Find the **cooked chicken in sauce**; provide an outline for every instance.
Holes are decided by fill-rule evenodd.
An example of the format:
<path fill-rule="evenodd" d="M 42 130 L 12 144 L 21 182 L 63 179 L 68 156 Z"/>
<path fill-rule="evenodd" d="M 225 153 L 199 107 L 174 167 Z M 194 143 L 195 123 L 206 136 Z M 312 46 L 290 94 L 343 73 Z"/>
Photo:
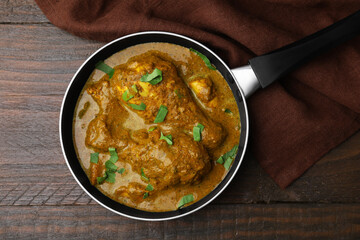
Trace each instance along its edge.
<path fill-rule="evenodd" d="M 235 99 L 225 80 L 217 70 L 210 69 L 196 52 L 180 46 L 166 43 L 148 43 L 131 47 L 113 55 L 98 66 L 89 79 L 78 102 L 74 120 L 74 139 L 80 161 L 92 184 L 107 196 L 125 205 L 147 211 L 170 211 L 199 200 L 209 193 L 221 182 L 235 156 L 240 134 L 240 119 Z"/>

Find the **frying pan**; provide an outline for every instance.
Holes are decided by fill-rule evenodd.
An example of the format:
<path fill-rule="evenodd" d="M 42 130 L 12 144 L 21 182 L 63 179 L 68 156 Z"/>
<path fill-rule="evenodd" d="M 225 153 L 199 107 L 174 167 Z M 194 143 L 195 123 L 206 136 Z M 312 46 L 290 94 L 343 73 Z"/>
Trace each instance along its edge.
<path fill-rule="evenodd" d="M 188 37 L 168 32 L 153 31 L 136 33 L 119 38 L 107 44 L 98 50 L 85 61 L 75 74 L 66 90 L 61 109 L 59 127 L 62 150 L 67 164 L 74 178 L 87 194 L 104 207 L 120 215 L 135 219 L 153 221 L 175 219 L 197 211 L 212 201 L 223 191 L 233 178 L 240 166 L 247 146 L 249 131 L 249 125 L 248 112 L 245 99 L 258 89 L 263 88 L 285 75 L 311 57 L 352 37 L 360 32 L 360 10 L 352 15 L 324 29 L 301 40 L 264 55 L 250 59 L 248 65 L 231 70 L 214 52 L 202 44 Z M 202 199 L 184 208 L 173 211 L 163 212 L 149 212 L 127 207 L 103 195 L 98 189 L 91 185 L 89 180 L 82 168 L 76 154 L 72 134 L 73 119 L 77 100 L 87 80 L 94 69 L 96 63 L 109 57 L 119 51 L 135 45 L 150 42 L 163 42 L 176 44 L 188 48 L 192 48 L 204 54 L 224 77 L 232 91 L 237 103 L 241 120 L 241 131 L 238 152 L 230 169 L 226 176 L 215 189 Z"/>

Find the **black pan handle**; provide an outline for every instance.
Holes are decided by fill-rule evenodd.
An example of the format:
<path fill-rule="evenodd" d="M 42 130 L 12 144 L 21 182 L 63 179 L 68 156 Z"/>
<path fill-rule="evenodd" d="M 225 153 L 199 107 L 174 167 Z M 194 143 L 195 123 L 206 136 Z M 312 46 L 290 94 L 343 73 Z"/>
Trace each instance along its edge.
<path fill-rule="evenodd" d="M 267 86 L 288 73 L 310 58 L 327 49 L 335 46 L 357 35 L 360 31 L 360 11 L 358 11 L 353 14 L 339 21 L 328 27 L 302 39 L 272 52 L 250 59 L 249 62 L 262 88 Z"/>

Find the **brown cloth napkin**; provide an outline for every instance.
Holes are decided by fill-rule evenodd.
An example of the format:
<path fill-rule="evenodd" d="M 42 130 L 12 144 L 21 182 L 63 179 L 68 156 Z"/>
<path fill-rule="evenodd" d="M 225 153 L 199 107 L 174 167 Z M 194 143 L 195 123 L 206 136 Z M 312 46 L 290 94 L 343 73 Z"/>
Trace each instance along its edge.
<path fill-rule="evenodd" d="M 55 25 L 80 37 L 102 41 L 109 41 L 127 34 L 147 30 L 161 30 L 183 34 L 191 37 L 210 47 L 232 67 L 236 67 L 246 64 L 249 58 L 263 54 L 304 37 L 325 27 L 360 9 L 360 0 L 276 0 L 248 1 L 202 0 L 139 0 L 135 1 L 109 0 L 88 1 L 84 0 L 35 0 L 50 21 Z M 360 38 L 358 37 L 311 61 L 283 80 L 255 93 L 249 100 L 250 126 L 250 148 L 261 165 L 280 187 L 284 188 L 301 175 L 323 155 L 357 131 L 360 127 Z"/>

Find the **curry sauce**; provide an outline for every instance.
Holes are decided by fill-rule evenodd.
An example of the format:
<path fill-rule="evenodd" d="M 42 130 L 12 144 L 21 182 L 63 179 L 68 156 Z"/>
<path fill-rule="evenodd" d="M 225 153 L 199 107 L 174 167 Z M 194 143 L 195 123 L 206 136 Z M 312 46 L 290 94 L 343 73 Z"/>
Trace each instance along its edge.
<path fill-rule="evenodd" d="M 131 207 L 147 211 L 169 211 L 177 209 L 183 196 L 191 195 L 193 199 L 189 204 L 196 202 L 211 192 L 221 181 L 227 172 L 225 161 L 231 165 L 232 157 L 220 158 L 238 145 L 240 136 L 240 118 L 235 99 L 226 81 L 218 71 L 211 69 L 197 53 L 181 46 L 167 43 L 147 43 L 130 47 L 115 54 L 104 61 L 107 68 L 112 70 L 111 74 L 95 69 L 88 80 L 78 100 L 73 126 L 73 136 L 79 160 L 91 183 L 103 193 L 114 200 Z"/>

